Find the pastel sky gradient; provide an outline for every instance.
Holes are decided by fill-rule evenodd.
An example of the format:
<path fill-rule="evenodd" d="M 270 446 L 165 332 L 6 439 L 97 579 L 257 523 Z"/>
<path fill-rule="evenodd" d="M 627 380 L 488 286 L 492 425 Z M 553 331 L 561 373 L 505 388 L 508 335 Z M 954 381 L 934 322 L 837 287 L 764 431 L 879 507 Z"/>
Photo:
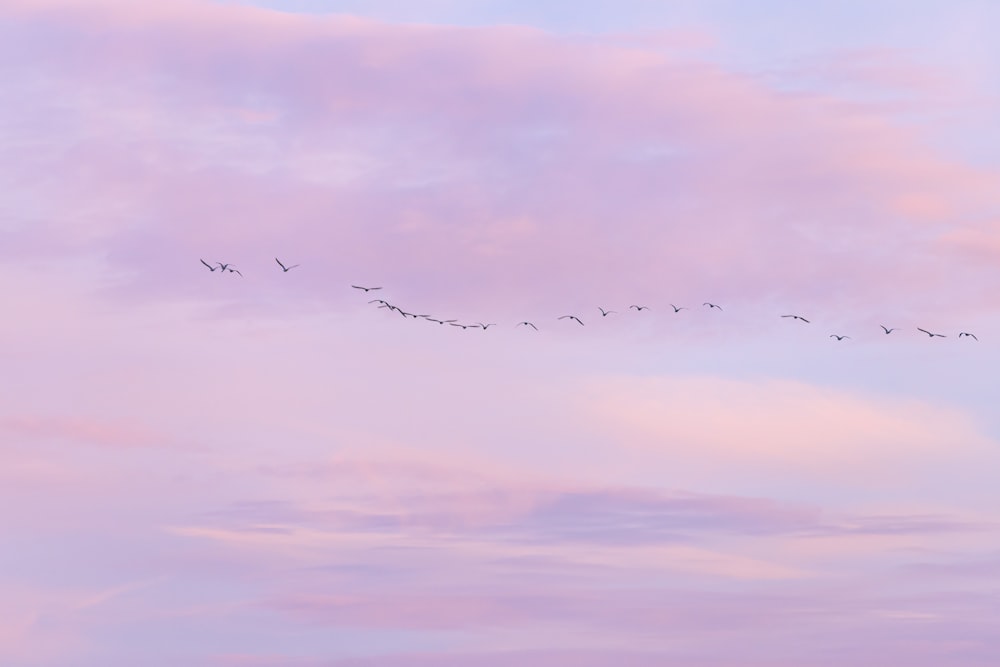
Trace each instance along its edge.
<path fill-rule="evenodd" d="M 747 2 L 370 0 L 231 1 L 5 0 L 0 7 L 0 372 L 0 664 L 16 667 L 654 667 L 995 667 L 1000 653 L 1000 186 L 1000 56 L 997 2 L 861 2 Z M 497 325 L 485 331 L 412 320 L 366 302 L 378 296 L 413 312 Z M 198 260 L 232 262 L 244 276 L 207 271 Z M 282 274 L 274 257 L 301 267 Z M 384 286 L 366 296 L 350 284 Z"/>

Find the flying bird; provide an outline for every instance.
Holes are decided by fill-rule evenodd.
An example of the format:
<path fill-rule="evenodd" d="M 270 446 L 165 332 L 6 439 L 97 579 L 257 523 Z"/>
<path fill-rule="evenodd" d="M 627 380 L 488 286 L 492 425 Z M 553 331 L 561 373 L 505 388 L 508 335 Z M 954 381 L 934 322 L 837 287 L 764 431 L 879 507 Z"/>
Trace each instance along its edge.
<path fill-rule="evenodd" d="M 294 268 L 298 267 L 300 265 L 298 264 L 286 267 L 278 258 L 275 258 L 275 260 L 284 272 L 287 272 Z"/>
<path fill-rule="evenodd" d="M 839 342 L 840 341 L 846 338 L 849 340 L 850 336 L 842 335 L 831 334 L 830 337 L 836 338 Z"/>
<path fill-rule="evenodd" d="M 965 332 L 961 332 L 958 337 L 960 338 L 964 336 L 966 337 L 970 337 L 974 339 L 978 342 L 978 339 L 974 334 Z"/>
<path fill-rule="evenodd" d="M 382 304 L 386 306 L 387 306 L 391 305 L 386 301 L 382 299 L 374 299 L 367 302 L 370 303 L 377 303 L 375 302 Z"/>
<path fill-rule="evenodd" d="M 458 321 L 454 319 L 446 320 L 441 320 L 429 317 L 425 317 L 428 321 L 435 322 L 439 324 L 449 323 L 449 324 L 457 322 Z"/>
<path fill-rule="evenodd" d="M 783 315 L 779 317 L 786 318 L 792 318 L 803 321 L 804 322 L 809 323 L 810 321 L 800 316 L 796 315 Z"/>
<path fill-rule="evenodd" d="M 243 274 L 239 271 L 238 270 L 233 268 L 229 268 L 228 271 L 230 273 L 235 273 L 239 275 L 241 277 L 243 277 Z"/>
<path fill-rule="evenodd" d="M 521 321 L 523 322 L 519 322 L 516 326 L 526 325 L 531 327 L 537 331 L 539 329 L 534 324 L 528 321 Z"/>
<path fill-rule="evenodd" d="M 648 306 L 638 305 L 633 304 L 629 307 L 638 310 L 636 311 L 641 311 L 649 308 Z"/>
<path fill-rule="evenodd" d="M 382 287 L 368 287 L 353 285 L 351 285 L 352 288 L 361 289 L 359 290 L 364 290 L 366 293 L 370 291 L 382 289 Z"/>
<path fill-rule="evenodd" d="M 214 272 L 217 268 L 218 267 L 214 267 L 206 262 L 202 259 L 200 259 L 200 262 L 204 265 L 212 272 Z"/>
<path fill-rule="evenodd" d="M 933 333 L 930 332 L 921 328 L 917 328 L 917 330 L 922 332 L 928 334 L 928 336 L 932 338 L 935 337 L 948 337 L 945 335 Z"/>
<path fill-rule="evenodd" d="M 601 307 L 599 307 L 599 311 L 600 310 L 603 317 L 605 317 L 609 314 L 614 314 L 618 311 L 614 311 L 612 310 L 606 311 Z"/>
<path fill-rule="evenodd" d="M 481 323 L 477 323 L 476 326 L 481 327 L 484 331 L 489 328 L 487 327 L 493 326 L 496 324 L 494 323 L 486 323 L 488 324 Z"/>
<path fill-rule="evenodd" d="M 685 307 L 680 307 L 676 306 L 673 304 L 669 304 L 673 309 L 675 313 L 677 313 L 681 310 L 686 309 L 689 309 Z"/>
<path fill-rule="evenodd" d="M 721 306 L 708 302 L 704 302 L 703 305 L 708 306 L 709 306 L 711 310 L 713 308 L 717 309 L 722 310 Z"/>
<path fill-rule="evenodd" d="M 571 319 L 576 321 L 581 325 L 583 325 L 583 322 L 577 317 L 573 315 L 565 315 L 560 317 L 556 319 Z"/>
<path fill-rule="evenodd" d="M 474 325 L 461 324 L 456 322 L 451 322 L 450 325 L 456 327 L 460 327 L 464 330 Z"/>
<path fill-rule="evenodd" d="M 224 264 L 220 262 L 217 262 L 217 263 L 219 267 L 224 273 L 230 266 L 230 264 Z"/>
<path fill-rule="evenodd" d="M 888 328 L 883 325 L 879 325 L 884 331 L 887 336 L 889 334 L 893 331 L 897 329 L 895 328 Z"/>

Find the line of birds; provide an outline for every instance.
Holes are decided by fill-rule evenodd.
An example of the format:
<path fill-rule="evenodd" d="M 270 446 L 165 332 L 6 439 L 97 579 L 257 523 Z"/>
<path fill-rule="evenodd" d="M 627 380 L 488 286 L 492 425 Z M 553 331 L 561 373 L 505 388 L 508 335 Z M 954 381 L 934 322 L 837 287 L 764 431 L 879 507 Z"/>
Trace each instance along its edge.
<path fill-rule="evenodd" d="M 456 319 L 439 319 L 426 314 L 420 314 L 407 312 L 383 299 L 373 299 L 367 303 L 379 303 L 378 308 L 384 308 L 398 312 L 405 318 L 422 319 L 441 325 L 446 324 L 464 329 L 480 328 L 484 331 L 497 324 L 477 322 L 473 324 L 461 323 Z M 214 266 L 200 258 L 201 263 L 212 272 L 233 273 L 243 277 L 242 273 L 231 263 L 215 262 Z M 300 266 L 299 264 L 287 265 L 275 257 L 275 261 L 282 272 L 286 273 Z M 581 326 L 585 326 L 583 321 L 576 315 L 569 314 L 557 317 L 558 321 L 566 319 L 574 321 Z M 372 291 L 381 290 L 382 286 L 372 287 L 351 284 L 351 287 L 367 293 Z M 780 315 L 781 318 L 789 318 L 809 324 L 810 320 L 796 314 Z M 917 331 L 927 334 L 929 338 L 941 337 L 946 338 L 946 334 L 934 333 L 917 326 Z M 533 322 L 525 320 L 517 323 L 515 327 L 526 326 L 538 331 L 538 327 Z M 639 312 L 650 309 L 648 305 L 632 304 L 628 308 Z M 598 306 L 602 318 L 619 312 Z M 675 314 L 691 308 L 670 303 L 670 306 Z M 968 337 L 978 341 L 978 336 L 969 332 L 959 332 L 958 338 Z M 841 341 L 852 338 L 848 335 L 830 334 L 829 337 Z M 891 328 L 880 325 L 886 336 L 898 330 L 898 326 Z M 710 309 L 724 310 L 720 305 L 709 302 L 702 303 Z"/>

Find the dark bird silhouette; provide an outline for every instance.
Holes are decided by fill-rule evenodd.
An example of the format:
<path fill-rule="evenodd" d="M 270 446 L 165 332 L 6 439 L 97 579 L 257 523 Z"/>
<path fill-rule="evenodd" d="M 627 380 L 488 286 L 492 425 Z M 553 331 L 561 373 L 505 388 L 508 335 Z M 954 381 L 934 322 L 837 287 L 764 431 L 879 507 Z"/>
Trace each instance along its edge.
<path fill-rule="evenodd" d="M 977 341 L 978 343 L 978 339 L 974 334 L 965 332 L 960 332 L 959 336 L 958 337 L 960 338 L 964 336 L 966 337 L 970 337 Z"/>
<path fill-rule="evenodd" d="M 928 336 L 932 338 L 935 337 L 948 337 L 945 335 L 933 333 L 930 332 L 921 328 L 917 328 L 917 330 L 922 332 L 928 334 Z"/>
<path fill-rule="evenodd" d="M 638 310 L 636 311 L 641 311 L 649 308 L 648 306 L 638 305 L 633 304 L 629 307 Z"/>
<path fill-rule="evenodd" d="M 677 313 L 681 310 L 686 309 L 689 309 L 685 307 L 680 307 L 676 306 L 673 304 L 669 304 L 673 309 L 675 313 Z"/>
<path fill-rule="evenodd" d="M 565 315 L 560 317 L 556 319 L 571 319 L 576 321 L 581 325 L 583 325 L 583 322 L 577 317 L 573 315 Z"/>
<path fill-rule="evenodd" d="M 230 273 L 235 273 L 239 275 L 241 277 L 243 277 L 243 274 L 241 272 L 234 268 L 229 268 L 228 271 Z"/>
<path fill-rule="evenodd" d="M 429 321 L 438 323 L 439 324 L 449 323 L 449 324 L 457 322 L 458 321 L 454 319 L 446 320 L 441 320 L 429 317 L 424 318 Z"/>
<path fill-rule="evenodd" d="M 220 262 L 217 262 L 217 263 L 219 267 L 224 273 L 230 266 L 230 264 L 224 264 Z"/>
<path fill-rule="evenodd" d="M 537 331 L 539 329 L 534 324 L 528 321 L 521 321 L 523 322 L 519 322 L 516 326 L 526 325 L 531 327 Z"/>
<path fill-rule="evenodd" d="M 779 317 L 786 318 L 792 318 L 803 321 L 804 322 L 809 323 L 810 321 L 800 316 L 796 315 L 783 315 Z"/>
<path fill-rule="evenodd" d="M 202 259 L 200 259 L 200 262 L 204 265 L 212 272 L 214 272 L 217 268 L 218 267 L 214 267 L 206 262 Z"/>
<path fill-rule="evenodd" d="M 486 323 L 488 324 L 481 323 L 477 323 L 476 326 L 481 327 L 484 331 L 490 327 L 491 326 L 495 326 L 495 323 Z"/>
<path fill-rule="evenodd" d="M 415 319 L 420 318 L 427 318 L 428 316 L 429 315 L 409 313 L 399 310 L 400 313 L 405 317 L 411 317 Z"/>
<path fill-rule="evenodd" d="M 839 341 L 850 338 L 850 336 L 842 335 L 831 334 L 830 337 L 836 338 Z"/>
<path fill-rule="evenodd" d="M 605 317 L 609 314 L 614 314 L 618 311 L 614 311 L 612 310 L 606 311 L 601 307 L 599 307 L 599 311 L 600 310 L 603 317 Z"/>
<path fill-rule="evenodd" d="M 893 331 L 897 329 L 895 328 L 888 328 L 883 325 L 879 325 L 884 331 L 887 336 L 889 334 Z"/>
<path fill-rule="evenodd" d="M 389 306 L 390 304 L 386 301 L 382 299 L 374 299 L 367 302 L 370 303 L 379 303 L 384 305 L 385 306 Z"/>
<path fill-rule="evenodd" d="M 462 324 L 455 322 L 451 322 L 450 325 L 456 327 L 461 327 L 464 331 L 468 328 L 474 326 L 472 325 Z"/>
<path fill-rule="evenodd" d="M 353 285 L 351 285 L 352 288 L 361 289 L 359 290 L 364 290 L 366 293 L 370 291 L 382 289 L 382 287 L 368 287 Z"/>
<path fill-rule="evenodd" d="M 284 272 L 287 272 L 294 268 L 298 267 L 300 265 L 298 264 L 286 267 L 278 258 L 275 258 L 275 260 Z"/>
<path fill-rule="evenodd" d="M 709 306 L 711 310 L 713 308 L 717 309 L 722 310 L 721 306 L 708 302 L 704 302 L 703 305 L 708 306 Z"/>

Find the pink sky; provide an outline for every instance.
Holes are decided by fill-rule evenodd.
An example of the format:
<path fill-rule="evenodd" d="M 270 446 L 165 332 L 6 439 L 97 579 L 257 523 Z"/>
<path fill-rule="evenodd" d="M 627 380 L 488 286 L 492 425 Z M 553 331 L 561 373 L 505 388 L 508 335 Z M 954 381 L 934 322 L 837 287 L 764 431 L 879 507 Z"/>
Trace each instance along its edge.
<path fill-rule="evenodd" d="M 0 190 L 0 340 L 5 381 L 0 386 L 0 663 L 21 666 L 392 667 L 831 666 L 993 667 L 1000 652 L 1000 500 L 996 368 L 1000 361 L 1000 163 L 969 148 L 996 144 L 996 92 L 981 85 L 994 65 L 965 48 L 930 50 L 903 29 L 861 49 L 849 35 L 798 54 L 739 51 L 763 35 L 721 15 L 697 21 L 662 18 L 645 30 L 577 31 L 553 8 L 537 26 L 483 14 L 445 20 L 454 4 L 428 2 L 422 20 L 327 5 L 268 8 L 197 0 L 142 6 L 120 0 L 16 0 L 0 5 Z M 485 331 L 412 320 L 366 302 L 374 297 L 438 317 L 497 324 Z M 242 276 L 207 271 L 198 261 L 234 263 Z M 913 6 L 914 25 L 930 19 L 930 9 Z M 283 274 L 273 259 L 302 266 Z M 383 286 L 366 295 L 349 285 Z"/>

